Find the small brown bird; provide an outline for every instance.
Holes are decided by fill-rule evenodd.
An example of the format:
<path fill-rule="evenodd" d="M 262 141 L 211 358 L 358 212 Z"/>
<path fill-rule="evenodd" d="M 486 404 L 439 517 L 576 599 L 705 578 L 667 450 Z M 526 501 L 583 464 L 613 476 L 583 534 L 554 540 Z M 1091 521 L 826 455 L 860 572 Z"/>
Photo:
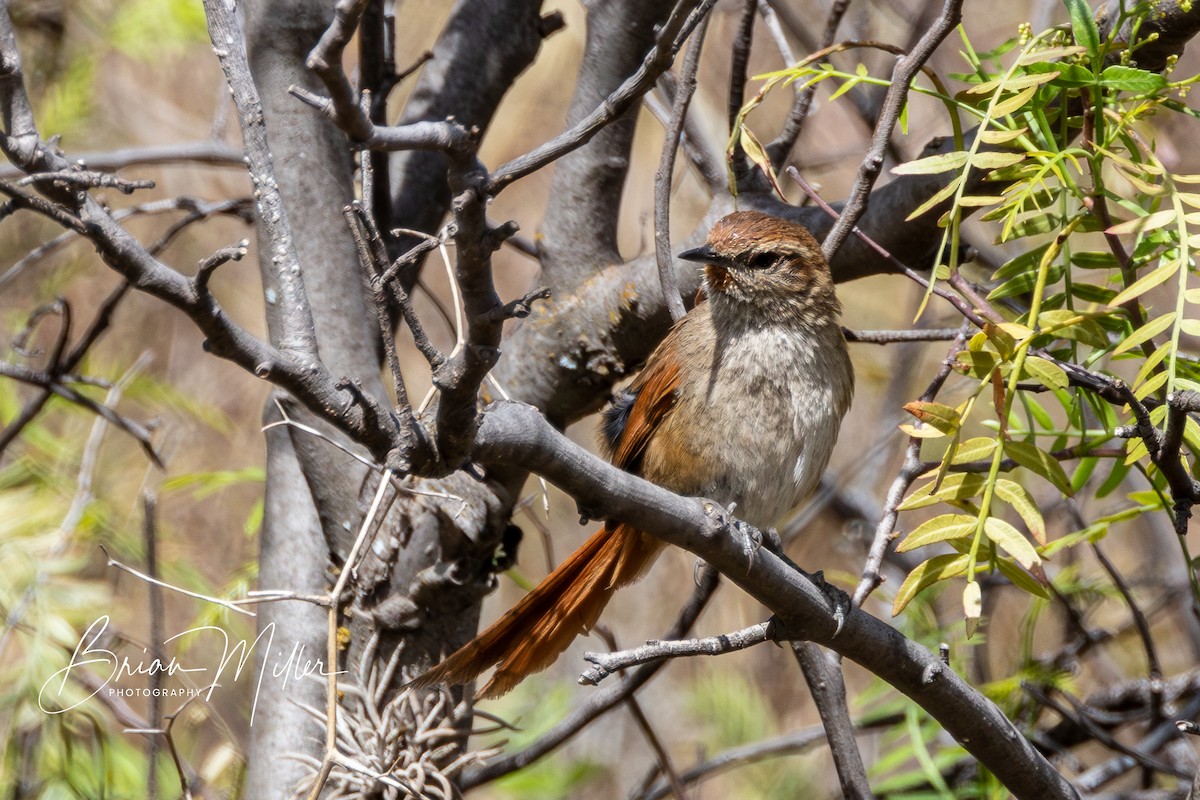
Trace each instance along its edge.
<path fill-rule="evenodd" d="M 825 468 L 852 395 L 853 373 L 838 319 L 840 309 L 829 270 L 816 240 L 802 226 L 758 212 L 735 212 L 718 221 L 704 246 L 680 254 L 680 258 L 704 263 L 707 298 L 679 320 L 626 391 L 619 394 L 604 414 L 600 441 L 614 464 L 680 494 L 735 504 L 740 517 L 757 526 L 768 526 L 812 492 Z M 493 665 L 497 668 L 479 695 L 489 698 L 505 694 L 528 675 L 547 668 L 578 634 L 589 631 L 616 589 L 637 580 L 651 565 L 663 545 L 659 538 L 611 520 L 493 625 L 414 682 L 415 686 L 467 684 Z"/>

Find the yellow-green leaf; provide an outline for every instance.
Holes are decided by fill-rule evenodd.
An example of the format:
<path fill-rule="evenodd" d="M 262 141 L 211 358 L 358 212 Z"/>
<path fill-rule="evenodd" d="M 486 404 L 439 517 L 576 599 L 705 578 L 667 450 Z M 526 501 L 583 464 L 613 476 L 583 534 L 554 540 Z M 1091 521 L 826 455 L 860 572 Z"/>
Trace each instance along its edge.
<path fill-rule="evenodd" d="M 1160 228 L 1175 220 L 1175 212 L 1172 208 L 1132 219 L 1113 225 L 1104 232 L 1113 235 L 1139 233 Z"/>
<path fill-rule="evenodd" d="M 1039 87 L 1031 86 L 992 106 L 990 115 L 994 118 L 1006 116 L 1019 110 L 1026 105 L 1036 92 Z M 1035 75 L 1040 78 L 1052 79 L 1058 76 L 1057 72 Z"/>
<path fill-rule="evenodd" d="M 897 426 L 902 432 L 911 437 L 921 439 L 931 439 L 944 437 L 948 434 L 929 425 L 902 423 Z"/>
<path fill-rule="evenodd" d="M 999 518 L 989 517 L 984 521 L 984 530 L 989 539 L 1011 556 L 1024 568 L 1029 569 L 1041 561 L 1034 547 L 1014 526 Z"/>
<path fill-rule="evenodd" d="M 1190 318 L 1180 321 L 1180 329 L 1185 333 L 1192 336 L 1200 336 L 1200 319 Z"/>
<path fill-rule="evenodd" d="M 920 216 L 949 198 L 956 192 L 963 176 L 960 174 L 954 177 L 949 183 L 915 209 L 906 217 L 906 221 L 910 221 Z"/>
<path fill-rule="evenodd" d="M 961 425 L 961 418 L 958 410 L 940 403 L 921 401 L 913 401 L 906 404 L 903 408 L 923 423 L 931 426 L 945 434 L 953 433 Z"/>
<path fill-rule="evenodd" d="M 901 164 L 892 168 L 892 173 L 898 175 L 935 174 L 957 170 L 964 166 L 967 162 L 968 154 L 964 151 L 956 151 L 954 152 L 934 155 Z"/>
<path fill-rule="evenodd" d="M 985 151 L 974 153 L 970 160 L 973 167 L 980 169 L 996 169 L 1014 165 L 1024 160 L 1026 156 L 1024 153 Z"/>
<path fill-rule="evenodd" d="M 1028 356 L 1024 364 L 1025 373 L 1051 390 L 1068 388 L 1069 381 L 1065 371 L 1055 364 L 1045 359 L 1034 356 Z"/>
<path fill-rule="evenodd" d="M 1162 315 L 1148 322 L 1131 334 L 1113 350 L 1113 355 L 1118 355 L 1140 345 L 1144 342 L 1148 341 L 1171 326 L 1176 317 L 1176 312 L 1172 311 Z"/>
<path fill-rule="evenodd" d="M 898 552 L 906 552 L 933 543 L 969 536 L 976 529 L 977 521 L 975 517 L 962 514 L 943 514 L 925 522 L 908 534 L 896 548 Z"/>
<path fill-rule="evenodd" d="M 977 132 L 977 137 L 980 141 L 986 144 L 1003 144 L 1014 140 L 1025 134 L 1029 130 L 1025 126 L 1015 130 L 991 129 Z"/>
<path fill-rule="evenodd" d="M 977 473 L 947 473 L 939 486 L 936 478 L 924 484 L 916 490 L 898 506 L 898 510 L 909 510 L 929 506 L 944 501 L 967 499 L 981 494 L 985 483 L 983 476 Z"/>
<path fill-rule="evenodd" d="M 1043 598 L 1049 598 L 1045 587 L 1045 583 L 1016 565 L 1005 558 L 999 558 L 995 562 L 1001 573 L 1011 581 L 1017 587 L 1030 594 Z"/>
<path fill-rule="evenodd" d="M 740 131 L 740 143 L 748 158 L 760 168 L 779 197 L 784 199 L 784 193 L 780 186 L 771 161 L 765 150 L 750 130 L 743 125 Z"/>
<path fill-rule="evenodd" d="M 992 456 L 998 444 L 997 439 L 986 437 L 974 437 L 961 443 L 950 464 L 955 465 L 984 460 Z"/>
<path fill-rule="evenodd" d="M 932 557 L 915 568 L 905 579 L 898 590 L 893 603 L 892 616 L 899 615 L 912 599 L 924 589 L 937 582 L 962 575 L 966 571 L 969 561 L 969 554 L 946 554 Z"/>
<path fill-rule="evenodd" d="M 1108 307 L 1113 308 L 1119 307 L 1126 302 L 1139 296 L 1147 291 L 1171 278 L 1178 270 L 1182 262 L 1177 258 L 1161 265 L 1152 271 L 1144 275 L 1120 293 L 1109 302 Z"/>
<path fill-rule="evenodd" d="M 1170 376 L 1168 371 L 1165 370 L 1156 374 L 1149 378 L 1143 383 L 1137 386 L 1134 392 L 1135 399 L 1143 400 L 1151 394 L 1157 391 L 1166 383 Z"/>
<path fill-rule="evenodd" d="M 1015 510 L 1025 523 L 1034 539 L 1041 545 L 1046 545 L 1046 532 L 1044 520 L 1035 500 L 1025 488 L 1014 481 L 1004 478 L 998 478 L 994 487 L 995 494 Z"/>

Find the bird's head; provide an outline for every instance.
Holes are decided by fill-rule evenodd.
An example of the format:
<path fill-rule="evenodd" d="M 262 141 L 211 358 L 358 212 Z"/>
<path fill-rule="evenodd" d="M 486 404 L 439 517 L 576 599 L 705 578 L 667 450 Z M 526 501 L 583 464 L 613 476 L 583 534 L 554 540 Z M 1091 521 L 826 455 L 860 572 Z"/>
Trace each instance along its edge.
<path fill-rule="evenodd" d="M 709 296 L 716 302 L 753 305 L 764 313 L 792 313 L 803 312 L 836 315 L 840 309 L 833 291 L 833 284 L 829 269 L 818 243 L 806 228 L 784 219 L 755 211 L 738 211 L 725 216 L 714 225 L 704 245 L 679 254 L 680 258 L 705 264 L 705 285 Z"/>

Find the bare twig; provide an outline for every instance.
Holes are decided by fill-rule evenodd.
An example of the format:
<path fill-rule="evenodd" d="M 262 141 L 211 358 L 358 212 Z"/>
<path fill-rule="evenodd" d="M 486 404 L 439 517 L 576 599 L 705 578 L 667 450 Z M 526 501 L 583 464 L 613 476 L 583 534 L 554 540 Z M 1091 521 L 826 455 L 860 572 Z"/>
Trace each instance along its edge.
<path fill-rule="evenodd" d="M 629 694 L 624 702 L 654 753 L 659 770 L 667 776 L 672 793 L 677 800 L 687 800 L 686 790 L 671 757 L 634 694 Z M 616 640 L 611 631 L 605 625 L 598 625 L 595 630 L 605 641 L 612 652 L 618 649 Z M 624 669 L 620 672 L 624 676 Z"/>
<path fill-rule="evenodd" d="M 131 575 L 153 586 L 159 586 L 180 594 L 214 604 L 243 615 L 251 617 L 257 616 L 252 612 L 241 608 L 237 603 L 200 593 L 194 592 L 152 577 L 113 558 L 104 547 L 100 546 L 105 555 L 107 566 L 114 567 Z"/>
<path fill-rule="evenodd" d="M 738 631 L 705 638 L 669 641 L 654 640 L 634 649 L 608 653 L 586 652 L 583 658 L 594 665 L 580 675 L 578 682 L 585 685 L 595 685 L 613 673 L 630 667 L 666 659 L 704 655 L 715 656 L 737 651 L 773 640 L 773 629 L 771 623 L 763 622 Z"/>
<path fill-rule="evenodd" d="M 864 159 L 853 188 L 837 222 L 821 244 L 826 259 L 830 261 L 865 212 L 871 189 L 882 170 L 884 157 L 892 132 L 906 101 L 910 82 L 939 45 L 961 20 L 962 0 L 946 0 L 937 19 L 910 53 L 897 61 L 868 152 Z"/>
<path fill-rule="evenodd" d="M 945 341 L 956 339 L 960 332 L 960 328 L 942 328 L 899 330 L 854 330 L 843 328 L 843 332 L 847 342 L 857 343 L 884 344 L 911 342 Z"/>
<path fill-rule="evenodd" d="M 844 798 L 851 800 L 868 800 L 873 797 L 855 737 L 855 733 L 846 702 L 846 690 L 840 663 L 836 660 L 828 658 L 819 646 L 810 642 L 794 641 L 790 646 L 801 669 L 820 716 L 836 769 Z"/>
<path fill-rule="evenodd" d="M 670 196 L 676 155 L 689 105 L 696 87 L 696 74 L 709 20 L 706 15 L 696 30 L 688 48 L 677 85 L 670 119 L 664 139 L 660 162 L 655 181 L 655 251 L 661 288 L 666 306 L 672 320 L 678 321 L 686 312 L 680 295 L 670 240 Z"/>
<path fill-rule="evenodd" d="M 690 13 L 684 13 L 689 4 L 681 0 L 660 30 L 657 43 L 647 55 L 641 67 L 595 110 L 571 129 L 530 152 L 499 167 L 492 175 L 488 183 L 487 194 L 494 196 L 514 181 L 535 171 L 588 142 L 598 131 L 619 117 L 652 88 L 659 75 L 669 68 L 683 42 L 715 4 L 715 0 L 703 0 Z"/>
<path fill-rule="evenodd" d="M 115 150 L 75 154 L 74 163 L 93 170 L 112 171 L 132 166 L 152 166 L 163 165 L 172 166 L 191 162 L 213 166 L 244 168 L 244 152 L 221 141 L 208 140 L 199 142 L 124 148 Z M 11 165 L 0 165 L 0 180 L 10 180 L 21 175 L 23 171 Z"/>
<path fill-rule="evenodd" d="M 132 194 L 135 190 L 154 188 L 155 184 L 153 180 L 127 180 L 113 174 L 80 168 L 74 169 L 41 172 L 26 176 L 18 181 L 19 187 L 47 182 L 55 182 L 75 187 L 90 188 L 114 188 L 124 194 Z"/>
<path fill-rule="evenodd" d="M 816 90 L 816 85 L 806 87 L 798 92 L 783 128 L 775 140 L 767 145 L 766 151 L 775 169 L 779 170 L 787 160 L 799 137 L 812 105 Z M 834 0 L 830 7 L 823 33 L 820 40 L 819 49 L 826 49 L 832 46 L 841 20 L 849 6 L 850 0 Z M 759 0 L 759 7 L 769 27 L 775 28 L 778 24 L 773 22 L 774 13 L 768 0 Z M 781 51 L 790 63 L 793 59 L 781 46 Z M 774 35 L 779 39 L 783 39 L 782 31 Z"/>
<path fill-rule="evenodd" d="M 862 576 L 853 595 L 854 604 L 861 607 L 867 598 L 883 581 L 880 569 L 888 547 L 895 537 L 899 506 L 912 483 L 926 470 L 920 458 L 921 440 L 912 436 L 906 448 L 902 465 L 886 494 L 884 504 L 884 512 L 876 527 L 870 550 L 862 571 Z M 950 347 L 940 369 L 921 396 L 920 400 L 929 401 L 934 399 L 949 376 L 955 355 L 964 346 L 969 329 L 969 323 L 964 321 Z"/>
<path fill-rule="evenodd" d="M 161 588 L 154 583 L 149 583 L 148 591 L 150 654 L 154 664 L 167 665 L 163 644 L 164 612 Z M 143 537 L 146 550 L 146 573 L 154 580 L 158 580 L 158 569 L 156 515 L 156 497 L 147 491 L 143 496 Z M 150 699 L 149 708 L 149 720 L 152 725 L 157 725 L 162 717 L 160 688 L 162 684 L 163 670 L 151 669 L 149 680 Z M 147 797 L 157 797 L 157 764 L 160 744 L 157 737 L 151 737 L 148 743 L 147 766 Z"/>

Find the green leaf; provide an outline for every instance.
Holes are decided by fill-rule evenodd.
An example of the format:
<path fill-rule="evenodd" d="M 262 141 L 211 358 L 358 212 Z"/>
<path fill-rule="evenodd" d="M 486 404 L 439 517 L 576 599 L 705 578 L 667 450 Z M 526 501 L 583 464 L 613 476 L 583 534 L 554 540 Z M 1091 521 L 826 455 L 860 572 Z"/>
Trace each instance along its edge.
<path fill-rule="evenodd" d="M 952 153 L 939 154 L 904 163 L 891 168 L 892 173 L 898 175 L 937 174 L 961 169 L 967 162 L 968 154 L 964 151 L 957 151 Z"/>
<path fill-rule="evenodd" d="M 964 538 L 972 534 L 977 525 L 977 518 L 962 514 L 943 514 L 926 521 L 907 535 L 896 548 L 897 552 L 906 552 L 930 544 L 958 538 Z"/>
<path fill-rule="evenodd" d="M 960 473 L 947 473 L 939 486 L 936 478 L 926 483 L 917 489 L 898 506 L 898 510 L 910 510 L 929 506 L 940 502 L 967 499 L 977 496 L 981 493 L 985 484 L 984 476 L 974 473 Z"/>
<path fill-rule="evenodd" d="M 1011 556 L 1024 568 L 1029 569 L 1042 561 L 1032 544 L 1013 526 L 1004 520 L 989 516 L 984 523 L 984 530 L 989 539 Z"/>
<path fill-rule="evenodd" d="M 953 433 L 961 425 L 961 418 L 958 410 L 940 403 L 920 401 L 913 401 L 903 406 L 905 410 L 922 422 L 945 434 Z"/>
<path fill-rule="evenodd" d="M 1010 457 L 1020 465 L 1048 480 L 1064 494 L 1069 496 L 1073 494 L 1070 483 L 1060 463 L 1046 452 L 1035 445 L 1026 442 L 1014 441 L 1005 441 L 1004 446 L 1005 454 Z"/>
<path fill-rule="evenodd" d="M 1099 55 L 1100 38 L 1098 28 L 1091 8 L 1086 0 L 1064 0 L 1070 16 L 1072 31 L 1076 43 L 1085 48 L 1087 53 L 1094 59 Z"/>
<path fill-rule="evenodd" d="M 945 554 L 932 557 L 915 568 L 905 579 L 898 590 L 893 603 L 892 616 L 899 615 L 915 596 L 934 583 L 956 577 L 965 573 L 969 562 L 969 554 Z"/>
<path fill-rule="evenodd" d="M 1100 83 L 1107 88 L 1144 94 L 1158 91 L 1166 87 L 1168 82 L 1166 78 L 1160 74 L 1124 65 L 1114 64 L 1104 69 L 1100 77 Z"/>
<path fill-rule="evenodd" d="M 1006 167 L 1019 163 L 1026 158 L 1026 154 L 1022 153 L 986 151 L 976 153 L 969 159 L 972 166 L 979 169 L 994 169 Z"/>
<path fill-rule="evenodd" d="M 1024 364 L 1025 373 L 1051 390 L 1058 389 L 1066 389 L 1070 382 L 1064 370 L 1048 360 L 1035 356 L 1028 356 Z"/>
<path fill-rule="evenodd" d="M 1148 341 L 1171 326 L 1176 317 L 1176 312 L 1172 311 L 1162 315 L 1148 322 L 1131 334 L 1113 350 L 1113 355 L 1118 355 L 1140 345 L 1144 342 Z"/>
<path fill-rule="evenodd" d="M 1169 279 L 1177 272 L 1181 265 L 1181 259 L 1175 258 L 1161 265 L 1143 276 L 1115 296 L 1108 304 L 1108 308 L 1115 308 L 1139 296 Z"/>
<path fill-rule="evenodd" d="M 1016 482 L 1005 478 L 997 478 L 994 488 L 995 495 L 1014 509 L 1026 524 L 1037 543 L 1044 545 L 1046 541 L 1046 532 L 1044 520 L 1036 502 L 1032 496 L 1023 486 Z"/>
<path fill-rule="evenodd" d="M 1110 251 L 1080 251 L 1071 253 L 1071 262 L 1076 266 L 1083 269 L 1113 269 L 1119 266 L 1117 259 Z"/>
<path fill-rule="evenodd" d="M 1077 492 L 1084 486 L 1093 473 L 1101 460 L 1096 457 L 1085 457 L 1080 460 L 1078 465 L 1071 477 L 1071 484 L 1074 491 Z"/>
<path fill-rule="evenodd" d="M 1103 329 L 1097 322 L 1069 309 L 1051 309 L 1039 313 L 1038 325 L 1041 330 L 1058 337 L 1071 339 L 1100 348 L 1106 347 L 1109 341 Z"/>
<path fill-rule="evenodd" d="M 1092 284 L 1079 281 L 1073 281 L 1071 285 L 1071 295 L 1087 302 L 1092 302 L 1106 304 L 1117 294 L 1114 290 Z"/>
<path fill-rule="evenodd" d="M 1102 499 L 1110 494 L 1120 486 L 1129 471 L 1129 465 L 1125 463 L 1121 458 L 1112 459 L 1112 468 L 1107 477 L 1096 492 L 1097 499 Z"/>
<path fill-rule="evenodd" d="M 998 444 L 996 439 L 988 437 L 974 437 L 961 443 L 950 464 L 956 465 L 988 459 L 992 456 Z"/>
<path fill-rule="evenodd" d="M 1110 235 L 1131 234 L 1154 230 L 1163 227 L 1176 219 L 1176 213 L 1173 209 L 1169 209 L 1134 218 L 1111 226 L 1105 232 Z"/>

